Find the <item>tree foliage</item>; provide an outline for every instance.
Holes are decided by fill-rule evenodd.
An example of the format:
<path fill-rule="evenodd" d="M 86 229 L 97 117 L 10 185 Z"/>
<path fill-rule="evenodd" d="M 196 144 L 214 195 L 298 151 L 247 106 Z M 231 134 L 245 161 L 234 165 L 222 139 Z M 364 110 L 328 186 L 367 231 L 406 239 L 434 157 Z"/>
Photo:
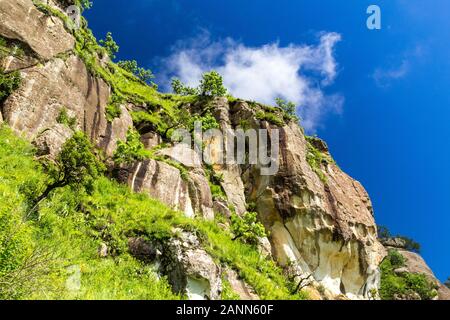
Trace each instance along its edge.
<path fill-rule="evenodd" d="M 221 97 L 227 95 L 227 90 L 224 86 L 222 76 L 218 72 L 214 70 L 203 74 L 202 79 L 198 88 L 200 95 L 206 96 Z"/>
<path fill-rule="evenodd" d="M 266 236 L 265 227 L 258 221 L 256 212 L 246 212 L 241 219 L 241 217 L 235 214 L 231 215 L 231 230 L 234 235 L 233 240 L 240 239 L 244 242 L 250 244 L 254 245 L 258 243 L 259 238 Z"/>
<path fill-rule="evenodd" d="M 60 153 L 57 157 L 54 163 L 47 163 L 47 168 L 49 172 L 51 182 L 47 186 L 43 193 L 37 198 L 36 202 L 39 202 L 48 196 L 53 190 L 67 186 L 71 186 L 75 189 L 84 189 L 88 191 L 92 191 L 92 182 L 105 171 L 105 165 L 96 157 L 94 148 L 86 136 L 81 132 L 76 132 L 70 139 L 66 141 Z"/>
<path fill-rule="evenodd" d="M 406 261 L 404 257 L 396 250 L 390 250 L 387 257 L 383 261 L 380 267 L 381 271 L 381 283 L 379 293 L 382 300 L 392 300 L 400 297 L 408 299 L 412 299 L 413 297 L 418 296 L 423 300 L 432 300 L 437 294 L 437 288 L 436 284 L 429 280 L 426 275 L 422 274 L 406 272 L 400 273 L 396 272 L 395 270 L 404 266 Z"/>
<path fill-rule="evenodd" d="M 180 79 L 176 78 L 173 78 L 171 83 L 172 87 L 174 93 L 177 94 L 185 96 L 190 95 L 198 95 L 198 91 L 197 88 L 190 87 L 182 83 Z"/>
<path fill-rule="evenodd" d="M 106 34 L 106 38 L 99 41 L 100 45 L 102 45 L 105 49 L 108 55 L 109 55 L 111 59 L 115 59 L 115 54 L 119 51 L 119 47 L 118 45 L 113 38 L 111 32 L 109 32 Z"/>

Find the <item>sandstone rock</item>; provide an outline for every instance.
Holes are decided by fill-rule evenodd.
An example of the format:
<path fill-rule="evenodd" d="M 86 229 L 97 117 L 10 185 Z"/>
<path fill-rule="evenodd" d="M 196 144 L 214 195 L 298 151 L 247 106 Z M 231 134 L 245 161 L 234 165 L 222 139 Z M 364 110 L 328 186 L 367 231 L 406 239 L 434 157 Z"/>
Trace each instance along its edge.
<path fill-rule="evenodd" d="M 13 56 L 9 55 L 11 56 L 7 56 L 2 59 L 0 59 L 0 67 L 6 72 L 11 72 L 13 71 L 25 69 L 30 67 L 35 66 L 38 64 L 38 60 L 31 56 L 26 55 L 22 57 L 17 57 Z"/>
<path fill-rule="evenodd" d="M 77 56 L 71 56 L 65 61 L 57 58 L 48 62 L 42 66 L 36 66 L 21 72 L 23 79 L 19 88 L 8 97 L 3 106 L 3 114 L 7 123 L 16 131 L 22 133 L 32 141 L 47 131 L 53 132 L 51 128 L 58 127 L 57 118 L 63 108 L 67 109 L 70 116 L 76 118 L 76 127 L 83 130 L 93 143 L 104 149 L 108 156 L 112 156 L 118 140 L 125 140 L 127 130 L 132 124 L 132 119 L 127 109 L 122 105 L 121 110 L 121 116 L 108 123 L 105 114 L 105 107 L 109 101 L 110 89 L 103 80 L 92 77 L 88 72 L 82 61 Z M 41 136 L 39 144 L 52 144 L 52 142 L 46 143 Z"/>
<path fill-rule="evenodd" d="M 194 217 L 196 214 L 210 220 L 214 219 L 214 213 L 212 207 L 212 197 L 209 185 L 202 169 L 190 171 L 186 176 L 181 174 L 180 170 L 163 162 L 150 159 L 127 167 L 123 167 L 119 169 L 118 177 L 119 181 L 126 183 L 136 192 L 143 192 L 148 194 L 152 197 L 160 200 L 174 209 L 182 211 L 187 217 Z"/>
<path fill-rule="evenodd" d="M 214 106 L 213 111 L 215 117 L 220 125 L 220 129 L 224 134 L 223 140 L 216 139 L 212 139 L 206 142 L 207 148 L 209 148 L 210 152 L 208 152 L 209 158 L 214 165 L 213 166 L 215 172 L 223 177 L 221 184 L 227 196 L 229 202 L 235 209 L 237 214 L 244 214 L 246 211 L 246 199 L 244 191 L 244 185 L 241 178 L 242 172 L 238 164 L 228 163 L 223 163 L 225 162 L 223 157 L 229 152 L 227 149 L 229 145 L 228 141 L 229 137 L 226 133 L 232 129 L 230 118 L 230 110 L 228 102 L 226 98 L 217 98 L 212 102 Z"/>
<path fill-rule="evenodd" d="M 220 295 L 222 290 L 221 271 L 210 256 L 201 248 L 200 243 L 196 236 L 191 233 L 177 230 L 178 238 L 173 238 L 167 243 L 162 244 L 163 250 L 161 260 L 161 270 L 166 275 L 175 292 L 185 293 L 190 300 L 215 300 L 220 299 Z"/>
<path fill-rule="evenodd" d="M 10 39 L 16 39 L 26 44 L 42 59 L 48 60 L 60 53 L 66 52 L 74 48 L 75 40 L 65 29 L 61 20 L 57 18 L 48 16 L 38 10 L 33 4 L 32 0 L 2 0 L 0 3 L 0 35 Z"/>
<path fill-rule="evenodd" d="M 177 144 L 173 147 L 163 149 L 158 151 L 158 154 L 167 156 L 173 160 L 179 162 L 184 166 L 188 168 L 202 168 L 202 162 L 200 158 L 196 152 L 188 146 L 184 144 Z"/>
<path fill-rule="evenodd" d="M 407 268 L 403 267 L 402 268 L 398 268 L 394 270 L 394 273 L 399 274 L 409 273 L 408 272 L 410 271 Z"/>
<path fill-rule="evenodd" d="M 213 201 L 211 191 L 209 184 L 202 169 L 197 169 L 189 172 L 189 196 L 195 212 L 200 212 L 205 219 L 210 220 L 214 220 Z"/>
<path fill-rule="evenodd" d="M 241 279 L 235 271 L 231 269 L 227 269 L 225 273 L 226 280 L 228 281 L 230 285 L 233 292 L 237 294 L 241 300 L 260 300 L 259 296 L 256 293 L 245 281 Z"/>
<path fill-rule="evenodd" d="M 262 256 L 267 258 L 270 257 L 271 259 L 272 255 L 272 248 L 269 239 L 266 237 L 262 237 L 258 238 L 258 249 L 260 253 Z"/>
<path fill-rule="evenodd" d="M 257 167 L 250 168 L 241 176 L 245 177 L 247 200 L 257 204 L 257 210 L 264 224 L 270 233 L 273 250 L 276 258 L 282 266 L 297 264 L 297 272 L 305 274 L 313 273 L 315 279 L 336 296 L 344 294 L 351 298 L 369 298 L 370 289 L 379 287 L 379 273 L 378 266 L 385 255 L 385 250 L 377 239 L 376 229 L 370 199 L 361 185 L 341 171 L 335 164 L 330 164 L 321 168 L 328 182 L 324 183 L 306 162 L 307 146 L 302 130 L 296 124 L 292 123 L 280 129 L 280 167 L 277 175 L 265 177 L 261 176 Z M 324 143 L 320 148 L 326 153 L 327 148 Z"/>
<path fill-rule="evenodd" d="M 405 240 L 404 240 L 400 238 L 383 238 L 385 239 L 380 239 L 380 242 L 386 247 L 401 248 L 405 248 L 406 244 Z"/>

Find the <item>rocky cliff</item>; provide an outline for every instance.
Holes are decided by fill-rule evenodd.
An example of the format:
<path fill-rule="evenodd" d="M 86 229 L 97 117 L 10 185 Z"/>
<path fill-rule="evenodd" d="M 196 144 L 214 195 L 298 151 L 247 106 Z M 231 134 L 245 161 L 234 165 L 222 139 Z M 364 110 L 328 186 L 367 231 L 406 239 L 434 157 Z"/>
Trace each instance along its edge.
<path fill-rule="evenodd" d="M 70 29 L 59 3 L 50 1 L 49 6 L 29 0 L 0 0 L 0 34 L 6 43 L 1 53 L 1 67 L 4 74 L 20 71 L 21 84 L 1 104 L 0 120 L 34 143 L 41 157 L 54 157 L 74 131 L 81 130 L 105 153 L 112 176 L 128 185 L 135 192 L 145 193 L 192 218 L 214 220 L 215 215 L 229 216 L 234 212 L 241 216 L 250 208 L 255 211 L 268 232 L 268 239 L 260 239 L 260 248 L 277 261 L 288 277 L 304 283 L 303 288 L 313 297 L 363 299 L 376 298 L 380 282 L 379 266 L 386 254 L 385 249 L 379 242 L 370 199 L 361 184 L 344 173 L 334 162 L 325 143 L 318 138 L 308 138 L 296 122 L 284 116 L 281 111 L 256 103 L 227 98 L 201 99 L 188 99 L 161 94 L 118 69 L 101 50 L 92 50 L 87 43 L 89 36 L 85 23 L 80 31 Z M 272 131 L 279 130 L 279 170 L 272 176 L 263 175 L 259 164 L 217 164 L 208 167 L 191 149 L 172 145 L 165 135 L 164 123 L 166 118 L 178 110 L 185 110 L 193 114 L 200 110 L 210 110 L 223 132 L 242 127 L 268 130 L 270 138 L 274 138 Z M 256 298 L 253 289 L 239 279 L 233 270 L 221 270 L 200 246 L 195 235 L 181 232 L 182 236 L 167 243 L 159 243 L 154 250 L 139 239 L 130 239 L 130 251 L 136 255 L 155 256 L 177 290 L 186 291 L 191 298 L 206 297 L 217 300 L 221 287 L 221 273 L 227 274 L 241 298 Z M 154 157 L 128 165 L 114 166 L 111 160 L 119 140 L 124 141 L 129 127 L 135 127 L 140 133 L 142 142 L 148 149 L 156 152 Z M 231 152 L 226 142 L 211 139 L 207 144 L 213 158 L 222 152 Z M 109 119 L 107 109 L 114 95 L 125 97 L 120 103 L 118 116 Z M 217 183 L 225 196 L 218 196 L 212 190 L 211 175 L 221 176 Z M 59 117 L 63 109 L 74 122 L 70 127 L 60 122 Z M 171 252 L 160 258 L 156 252 Z"/>

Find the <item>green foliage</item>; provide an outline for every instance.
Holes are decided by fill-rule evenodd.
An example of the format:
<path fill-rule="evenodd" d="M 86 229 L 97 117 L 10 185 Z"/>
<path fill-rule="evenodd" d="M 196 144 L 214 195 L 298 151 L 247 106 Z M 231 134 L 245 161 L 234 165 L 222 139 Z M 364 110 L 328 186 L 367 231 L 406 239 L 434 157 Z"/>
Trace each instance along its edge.
<path fill-rule="evenodd" d="M 3 103 L 6 99 L 13 91 L 18 89 L 20 85 L 21 81 L 21 77 L 19 72 L 17 71 L 6 73 L 1 69 L 0 70 L 0 103 Z"/>
<path fill-rule="evenodd" d="M 298 121 L 298 117 L 296 115 L 296 106 L 293 102 L 289 102 L 284 100 L 280 98 L 276 98 L 276 103 L 279 108 L 283 110 L 289 119 L 297 119 Z"/>
<path fill-rule="evenodd" d="M 138 67 L 137 61 L 135 60 L 127 60 L 123 61 L 118 61 L 118 66 L 127 71 L 133 74 L 138 78 L 144 82 L 148 83 L 150 80 L 154 78 L 154 76 L 151 70 L 145 69 L 141 67 Z"/>
<path fill-rule="evenodd" d="M 258 244 L 258 239 L 266 236 L 265 228 L 258 220 L 256 212 L 246 212 L 242 218 L 235 214 L 231 215 L 231 230 L 234 235 L 233 240 L 239 239 L 247 243 L 254 245 Z"/>
<path fill-rule="evenodd" d="M 90 9 L 92 7 L 93 3 L 89 0 L 78 0 L 80 4 L 81 8 L 86 9 Z"/>
<path fill-rule="evenodd" d="M 445 281 L 444 285 L 448 288 L 450 289 L 450 277 Z"/>
<path fill-rule="evenodd" d="M 222 76 L 218 72 L 214 71 L 210 71 L 203 74 L 198 90 L 200 95 L 207 96 L 218 97 L 222 97 L 227 95 L 227 90 L 224 86 Z"/>
<path fill-rule="evenodd" d="M 117 43 L 114 40 L 111 32 L 109 32 L 106 34 L 106 38 L 99 41 L 100 45 L 101 45 L 105 48 L 107 53 L 110 57 L 111 59 L 115 59 L 115 54 L 119 51 L 119 47 Z"/>
<path fill-rule="evenodd" d="M 279 117 L 276 113 L 272 112 L 266 112 L 262 110 L 258 110 L 260 111 L 257 111 L 255 116 L 257 120 L 266 121 L 279 127 L 283 127 L 285 124 L 282 118 Z"/>
<path fill-rule="evenodd" d="M 223 277 L 222 280 L 222 287 L 221 300 L 229 301 L 234 300 L 240 300 L 240 298 L 238 294 L 234 292 L 228 280 Z"/>
<path fill-rule="evenodd" d="M 140 134 L 134 128 L 130 128 L 127 132 L 126 141 L 118 141 L 116 150 L 113 157 L 116 164 L 131 164 L 137 161 L 141 161 L 150 157 L 150 151 L 146 150 L 143 144 L 140 139 Z"/>
<path fill-rule="evenodd" d="M 380 266 L 381 272 L 381 283 L 379 293 L 382 300 L 393 300 L 396 295 L 403 296 L 410 296 L 414 294 L 418 294 L 422 300 L 432 300 L 437 294 L 437 286 L 426 277 L 426 275 L 406 272 L 407 273 L 396 274 L 394 270 L 405 265 L 405 259 L 397 250 L 390 250 L 387 257 L 384 260 Z"/>
<path fill-rule="evenodd" d="M 214 71 L 210 71 L 203 74 L 199 86 L 195 88 L 190 87 L 184 84 L 177 78 L 172 78 L 172 88 L 175 94 L 186 96 L 191 95 L 198 95 L 212 97 L 220 97 L 227 96 L 227 90 L 223 84 L 223 78 L 218 72 Z"/>
<path fill-rule="evenodd" d="M 194 95 L 198 95 L 199 93 L 197 88 L 193 88 L 183 84 L 178 78 L 173 78 L 171 82 L 173 92 L 176 94 L 184 96 Z"/>
<path fill-rule="evenodd" d="M 123 102 L 123 98 L 120 96 L 116 94 L 112 94 L 109 101 L 108 105 L 107 105 L 105 110 L 106 114 L 106 118 L 108 122 L 112 122 L 115 118 L 119 118 L 121 115 L 121 106 Z"/>
<path fill-rule="evenodd" d="M 79 193 L 69 186 L 56 189 L 50 198 L 39 206 L 40 220 L 27 220 L 23 234 L 15 232 L 15 245 L 8 251 L 3 249 L 4 230 L 19 224 L 27 207 L 27 198 L 34 199 L 29 193 L 42 188 L 43 182 L 50 179 L 41 171 L 38 163 L 33 160 L 33 151 L 29 144 L 13 136 L 9 130 L 0 130 L 0 194 L 5 200 L 0 202 L 0 250 L 9 254 L 0 254 L 1 263 L 0 269 L 3 274 L 6 267 L 19 270 L 22 259 L 37 247 L 49 248 L 57 258 L 45 272 L 33 272 L 35 281 L 18 283 L 14 295 L 3 295 L 2 298 L 49 299 L 180 299 L 172 293 L 165 277 L 158 279 L 152 268 L 137 261 L 127 253 L 127 239 L 131 236 L 141 236 L 149 240 L 174 238 L 173 228 L 177 227 L 194 232 L 198 235 L 203 247 L 217 262 L 236 270 L 243 279 L 253 287 L 262 299 L 304 299 L 308 297 L 303 293 L 291 295 L 288 289 L 288 284 L 280 269 L 273 261 L 263 258 L 254 247 L 239 241 L 232 241 L 230 234 L 217 226 L 214 222 L 188 218 L 143 194 L 132 193 L 127 186 L 123 186 L 104 177 L 98 177 L 93 181 L 91 193 Z M 81 290 L 71 290 L 66 284 L 71 274 L 71 266 L 80 269 Z M 108 258 L 99 258 L 97 252 L 100 242 L 108 246 Z M 20 215 L 13 219 L 15 208 Z M 2 220 L 3 214 L 10 215 Z M 9 223 L 5 228 L 3 222 Z"/>
<path fill-rule="evenodd" d="M 86 136 L 81 132 L 76 132 L 70 139 L 65 142 L 60 153 L 57 157 L 55 163 L 46 163 L 48 172 L 50 176 L 50 182 L 42 194 L 36 198 L 36 204 L 45 198 L 53 191 L 58 188 L 69 186 L 78 191 L 85 191 L 91 192 L 93 181 L 105 171 L 105 165 L 96 157 L 94 148 Z"/>
<path fill-rule="evenodd" d="M 57 120 L 58 123 L 65 125 L 72 129 L 75 129 L 77 122 L 77 121 L 76 117 L 70 117 L 68 114 L 67 108 L 65 107 L 63 107 L 60 111 L 60 112 L 56 120 Z"/>
<path fill-rule="evenodd" d="M 319 150 L 311 143 L 311 139 L 314 139 L 314 137 L 306 137 L 307 143 L 307 151 L 308 149 L 307 157 L 307 161 L 310 166 L 324 184 L 328 182 L 325 174 L 322 170 L 322 166 L 324 165 L 326 166 L 334 161 L 327 155 L 323 153 Z"/>
<path fill-rule="evenodd" d="M 406 260 L 397 250 L 389 250 L 387 258 L 390 262 L 391 266 L 394 268 L 400 268 L 404 266 L 405 266 Z"/>
<path fill-rule="evenodd" d="M 33 191 L 41 187 L 44 176 L 39 165 L 32 160 L 33 150 L 29 144 L 18 138 L 6 126 L 0 125 L 0 248 L 0 299 L 20 299 L 29 294 L 35 289 L 43 285 L 39 280 L 41 274 L 45 272 L 50 262 L 46 253 L 33 242 L 34 227 L 27 217 Z"/>

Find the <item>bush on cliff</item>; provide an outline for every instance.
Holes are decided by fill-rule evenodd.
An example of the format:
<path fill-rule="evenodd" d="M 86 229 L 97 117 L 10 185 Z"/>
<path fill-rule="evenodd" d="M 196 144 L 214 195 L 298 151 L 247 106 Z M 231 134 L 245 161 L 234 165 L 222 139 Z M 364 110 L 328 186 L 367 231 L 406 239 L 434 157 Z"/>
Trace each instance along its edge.
<path fill-rule="evenodd" d="M 407 272 L 400 272 L 395 270 L 402 267 L 405 265 L 405 258 L 396 250 L 390 250 L 387 257 L 384 260 L 380 266 L 381 274 L 381 283 L 379 292 L 381 299 L 385 300 L 404 299 L 413 299 L 414 297 L 418 297 L 423 300 L 430 300 L 437 296 L 436 285 L 427 278 L 426 275 Z"/>

